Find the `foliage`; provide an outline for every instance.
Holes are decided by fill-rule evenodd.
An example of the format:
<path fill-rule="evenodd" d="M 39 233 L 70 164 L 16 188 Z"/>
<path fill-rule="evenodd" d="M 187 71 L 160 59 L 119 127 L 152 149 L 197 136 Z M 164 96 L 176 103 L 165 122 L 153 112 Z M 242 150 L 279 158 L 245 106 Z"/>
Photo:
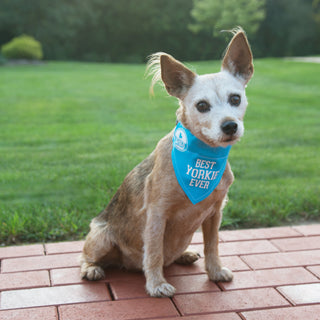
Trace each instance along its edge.
<path fill-rule="evenodd" d="M 320 22 L 320 0 L 313 0 L 312 4 L 313 12 L 313 16 L 315 21 L 319 24 Z"/>
<path fill-rule="evenodd" d="M 156 88 L 156 98 L 150 99 L 148 93 L 149 81 L 143 79 L 145 65 L 133 65 L 90 63 L 49 63 L 36 68 L 31 66 L 5 67 L 1 68 L 0 105 L 0 243 L 34 242 L 82 238 L 87 233 L 90 220 L 100 212 L 109 201 L 127 173 L 153 150 L 158 140 L 174 127 L 177 102 L 160 89 Z M 273 59 L 255 59 L 255 74 L 247 89 L 249 105 L 245 121 L 246 132 L 241 142 L 232 147 L 230 160 L 236 179 L 230 191 L 223 222 L 225 227 L 268 226 L 319 219 L 320 198 L 319 155 L 319 110 L 320 88 L 319 80 L 320 64 L 304 63 Z M 199 74 L 219 71 L 220 62 L 198 62 L 192 64 Z"/>
<path fill-rule="evenodd" d="M 207 60 L 219 57 L 226 45 L 225 38 L 217 33 L 222 29 L 229 30 L 240 25 L 247 31 L 255 56 L 276 56 L 306 54 L 315 54 L 320 52 L 320 24 L 315 22 L 319 17 L 318 0 L 201 0 L 100 0 L 0 0 L 0 45 L 23 33 L 32 35 L 42 43 L 44 55 L 48 60 L 71 60 L 141 62 L 150 54 L 157 51 L 166 51 L 183 60 Z M 190 25 L 194 26 L 195 33 L 188 29 Z"/>
<path fill-rule="evenodd" d="M 2 65 L 6 63 L 7 61 L 7 60 L 0 52 L 0 65 Z"/>
<path fill-rule="evenodd" d="M 221 30 L 228 30 L 234 26 L 241 26 L 250 34 L 256 33 L 261 23 L 265 16 L 265 0 L 194 0 L 194 6 L 191 13 L 195 20 L 195 23 L 190 26 L 191 30 L 197 32 L 204 29 L 209 29 L 216 37 Z"/>
<path fill-rule="evenodd" d="M 9 34 L 13 36 L 18 33 L 25 32 L 33 35 L 43 43 L 45 56 L 49 59 L 72 59 L 98 61 L 110 61 L 141 62 L 150 54 L 156 51 L 169 51 L 183 59 L 191 59 L 197 56 L 201 59 L 212 56 L 214 45 L 210 35 L 203 32 L 200 36 L 192 34 L 188 29 L 188 24 L 190 20 L 190 12 L 192 8 L 192 0 L 117 0 L 71 0 L 67 1 L 57 0 L 12 0 L 1 0 L 0 5 L 0 40 Z M 201 44 L 203 50 L 198 50 Z M 37 21 L 36 25 L 31 21 Z"/>
<path fill-rule="evenodd" d="M 40 42 L 31 37 L 27 35 L 22 35 L 15 38 L 6 44 L 2 45 L 1 51 L 4 57 L 8 59 L 20 59 L 37 60 L 41 60 L 43 56 L 42 47 Z"/>
<path fill-rule="evenodd" d="M 266 3 L 266 18 L 262 23 L 254 41 L 254 47 L 256 55 L 281 56 L 297 56 L 318 53 L 320 49 L 319 35 L 320 37 L 320 25 L 317 26 L 313 15 L 316 9 L 312 4 L 312 0 L 268 0 Z"/>

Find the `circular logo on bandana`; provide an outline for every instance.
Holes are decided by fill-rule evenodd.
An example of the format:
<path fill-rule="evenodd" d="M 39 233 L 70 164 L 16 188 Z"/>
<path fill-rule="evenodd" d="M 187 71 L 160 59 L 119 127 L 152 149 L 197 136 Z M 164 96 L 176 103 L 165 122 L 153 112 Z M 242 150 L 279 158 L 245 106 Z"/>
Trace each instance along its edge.
<path fill-rule="evenodd" d="M 177 128 L 177 129 L 175 132 L 175 148 L 180 151 L 182 152 L 186 151 L 188 146 L 188 142 L 187 135 L 184 129 L 182 128 Z"/>

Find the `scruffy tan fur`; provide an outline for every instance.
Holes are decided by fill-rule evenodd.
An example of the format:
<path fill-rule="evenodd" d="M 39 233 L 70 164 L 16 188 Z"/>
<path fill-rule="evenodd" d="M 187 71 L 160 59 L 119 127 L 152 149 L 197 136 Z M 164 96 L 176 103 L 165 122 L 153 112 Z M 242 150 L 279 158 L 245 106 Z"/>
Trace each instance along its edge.
<path fill-rule="evenodd" d="M 195 205 L 191 203 L 178 183 L 174 171 L 171 158 L 173 130 L 159 141 L 154 151 L 129 173 L 105 210 L 92 220 L 89 233 L 86 239 L 81 260 L 81 276 L 90 280 L 98 280 L 104 277 L 104 267 L 112 265 L 135 270 L 143 270 L 146 278 L 146 289 L 149 294 L 156 297 L 171 296 L 175 293 L 175 288 L 167 282 L 163 275 L 163 267 L 176 262 L 186 264 L 192 263 L 198 259 L 198 254 L 186 251 L 196 230 L 201 226 L 204 239 L 205 266 L 209 277 L 212 281 L 231 281 L 233 277 L 232 272 L 221 265 L 218 252 L 218 234 L 227 192 L 234 179 L 229 163 L 218 186 L 209 197 Z M 190 101 L 197 95 L 197 86 L 206 92 L 205 88 L 218 83 L 219 92 L 231 81 L 231 88 L 235 87 L 236 92 L 243 90 L 253 73 L 252 56 L 250 48 L 243 30 L 237 29 L 228 47 L 222 65 L 222 72 L 209 77 L 199 76 L 169 55 L 161 52 L 152 56 L 149 63 L 149 70 L 153 75 L 152 86 L 161 79 L 169 94 L 179 98 L 180 106 L 177 112 L 177 119 L 196 136 L 211 146 L 225 146 L 238 141 L 242 132 L 228 135 L 213 128 L 217 116 L 212 116 L 212 121 L 197 111 Z M 222 119 L 234 119 L 240 127 L 246 106 L 246 100 L 244 96 L 243 106 L 235 111 L 229 105 L 225 108 L 231 112 L 218 116 Z M 193 95 L 192 90 L 196 91 Z"/>

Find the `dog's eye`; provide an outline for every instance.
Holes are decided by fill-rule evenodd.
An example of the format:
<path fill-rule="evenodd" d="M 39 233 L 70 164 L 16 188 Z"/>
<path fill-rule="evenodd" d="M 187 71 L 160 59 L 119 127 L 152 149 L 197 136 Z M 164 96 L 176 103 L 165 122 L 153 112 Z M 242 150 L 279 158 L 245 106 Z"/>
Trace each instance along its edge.
<path fill-rule="evenodd" d="M 196 106 L 197 110 L 201 113 L 204 113 L 210 111 L 211 107 L 209 103 L 205 101 L 201 101 L 197 103 Z"/>
<path fill-rule="evenodd" d="M 233 106 L 239 106 L 241 102 L 241 98 L 240 95 L 234 94 L 233 94 L 229 96 L 229 100 L 228 100 L 230 105 Z"/>

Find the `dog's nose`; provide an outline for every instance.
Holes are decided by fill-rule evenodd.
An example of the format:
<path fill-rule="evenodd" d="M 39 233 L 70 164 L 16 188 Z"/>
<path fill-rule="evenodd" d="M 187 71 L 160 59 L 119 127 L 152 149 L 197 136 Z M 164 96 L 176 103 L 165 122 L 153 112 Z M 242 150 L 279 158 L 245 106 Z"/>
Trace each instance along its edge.
<path fill-rule="evenodd" d="M 238 126 L 236 122 L 232 121 L 224 121 L 226 122 L 222 123 L 221 128 L 224 133 L 228 135 L 232 135 L 236 133 L 237 131 Z"/>

